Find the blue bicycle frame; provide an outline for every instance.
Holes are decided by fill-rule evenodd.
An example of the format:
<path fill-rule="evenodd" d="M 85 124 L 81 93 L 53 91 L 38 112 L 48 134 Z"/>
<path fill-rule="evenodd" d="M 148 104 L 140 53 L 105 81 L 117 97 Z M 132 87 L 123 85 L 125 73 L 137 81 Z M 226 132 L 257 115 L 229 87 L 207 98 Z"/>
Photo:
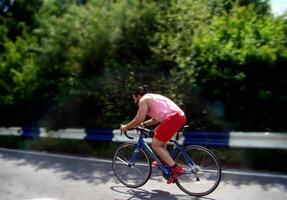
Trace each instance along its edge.
<path fill-rule="evenodd" d="M 147 154 L 154 160 L 158 162 L 158 166 L 165 176 L 171 176 L 171 169 L 163 164 L 154 153 L 147 143 L 144 141 L 145 135 L 144 137 L 142 133 L 139 136 L 138 143 L 137 141 L 136 146 L 135 151 L 134 151 L 128 164 L 129 167 L 134 166 L 135 163 L 137 159 L 137 155 L 141 148 L 145 149 Z M 170 140 L 171 143 L 172 141 L 175 145 L 175 147 L 170 153 L 172 158 L 174 159 L 178 152 L 182 152 L 184 158 L 187 162 L 191 170 L 185 169 L 185 173 L 187 174 L 194 173 L 194 169 L 193 171 L 195 165 L 191 158 L 190 157 L 186 152 L 183 146 L 178 143 L 178 142 L 174 140 Z"/>

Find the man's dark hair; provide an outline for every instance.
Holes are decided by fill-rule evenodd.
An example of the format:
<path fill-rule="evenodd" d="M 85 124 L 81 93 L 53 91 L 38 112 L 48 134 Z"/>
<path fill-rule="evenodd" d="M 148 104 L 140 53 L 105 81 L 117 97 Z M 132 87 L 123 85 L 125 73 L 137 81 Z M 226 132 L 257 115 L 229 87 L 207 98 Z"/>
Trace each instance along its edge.
<path fill-rule="evenodd" d="M 138 95 L 142 96 L 145 95 L 145 94 L 150 92 L 149 87 L 148 85 L 144 85 L 142 86 L 141 86 L 135 89 L 133 93 L 133 95 L 138 96 Z"/>

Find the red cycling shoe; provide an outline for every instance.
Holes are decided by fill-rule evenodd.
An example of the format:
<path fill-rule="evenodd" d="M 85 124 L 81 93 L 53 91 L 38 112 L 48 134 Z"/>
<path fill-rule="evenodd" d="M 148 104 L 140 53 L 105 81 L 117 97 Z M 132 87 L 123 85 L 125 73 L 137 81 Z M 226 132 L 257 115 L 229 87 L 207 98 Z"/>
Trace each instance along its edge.
<path fill-rule="evenodd" d="M 186 171 L 181 167 L 182 166 L 176 165 L 172 170 L 171 174 L 172 173 L 171 177 L 167 180 L 167 184 L 175 183 L 173 182 L 181 175 Z"/>
<path fill-rule="evenodd" d="M 184 168 L 180 167 L 182 166 L 176 165 L 172 170 L 172 174 L 181 175 L 185 172 Z"/>

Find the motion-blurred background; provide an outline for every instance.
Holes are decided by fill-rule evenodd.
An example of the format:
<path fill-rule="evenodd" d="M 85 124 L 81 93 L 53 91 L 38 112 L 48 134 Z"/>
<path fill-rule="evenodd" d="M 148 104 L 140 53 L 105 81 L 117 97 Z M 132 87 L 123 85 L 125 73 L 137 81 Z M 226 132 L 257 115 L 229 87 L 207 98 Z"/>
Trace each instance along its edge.
<path fill-rule="evenodd" d="M 120 123 L 130 120 L 134 115 L 137 109 L 132 100 L 131 91 L 139 85 L 148 84 L 154 92 L 168 96 L 180 105 L 184 110 L 192 130 L 220 131 L 265 132 L 278 132 L 286 135 L 287 125 L 286 121 L 287 105 L 287 30 L 286 5 L 283 1 L 253 0 L 124 0 L 0 0 L 0 127 L 45 127 L 48 131 L 69 128 L 118 128 Z M 286 155 L 286 150 L 255 150 L 257 160 L 262 156 L 262 163 L 271 163 Z M 272 158 L 272 162 L 266 160 L 268 152 Z M 2 140 L 2 145 L 10 143 Z M 11 139 L 12 144 L 17 143 Z"/>

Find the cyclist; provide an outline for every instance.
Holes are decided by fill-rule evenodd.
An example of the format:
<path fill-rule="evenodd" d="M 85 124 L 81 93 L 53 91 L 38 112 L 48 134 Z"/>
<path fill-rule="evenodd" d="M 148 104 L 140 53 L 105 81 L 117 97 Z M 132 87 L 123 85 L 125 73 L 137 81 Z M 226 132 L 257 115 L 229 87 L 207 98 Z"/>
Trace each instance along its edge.
<path fill-rule="evenodd" d="M 166 148 L 167 147 L 167 143 L 172 137 L 186 122 L 186 118 L 184 112 L 172 101 L 168 98 L 164 96 L 158 94 L 148 93 L 148 86 L 143 86 L 135 89 L 133 95 L 134 103 L 138 104 L 138 110 L 136 115 L 133 120 L 125 125 L 121 125 L 120 128 L 124 132 L 130 129 L 134 128 L 140 125 L 149 126 L 159 124 L 155 130 L 154 136 L 152 140 L 152 147 L 164 163 L 168 165 L 171 169 L 173 178 L 184 173 L 184 170 L 181 166 L 177 165 L 170 155 Z M 145 121 L 147 115 L 151 117 L 150 119 Z M 153 165 L 154 167 L 157 163 L 156 164 L 154 160 Z M 169 183 L 173 182 L 168 180 L 168 184 Z"/>

